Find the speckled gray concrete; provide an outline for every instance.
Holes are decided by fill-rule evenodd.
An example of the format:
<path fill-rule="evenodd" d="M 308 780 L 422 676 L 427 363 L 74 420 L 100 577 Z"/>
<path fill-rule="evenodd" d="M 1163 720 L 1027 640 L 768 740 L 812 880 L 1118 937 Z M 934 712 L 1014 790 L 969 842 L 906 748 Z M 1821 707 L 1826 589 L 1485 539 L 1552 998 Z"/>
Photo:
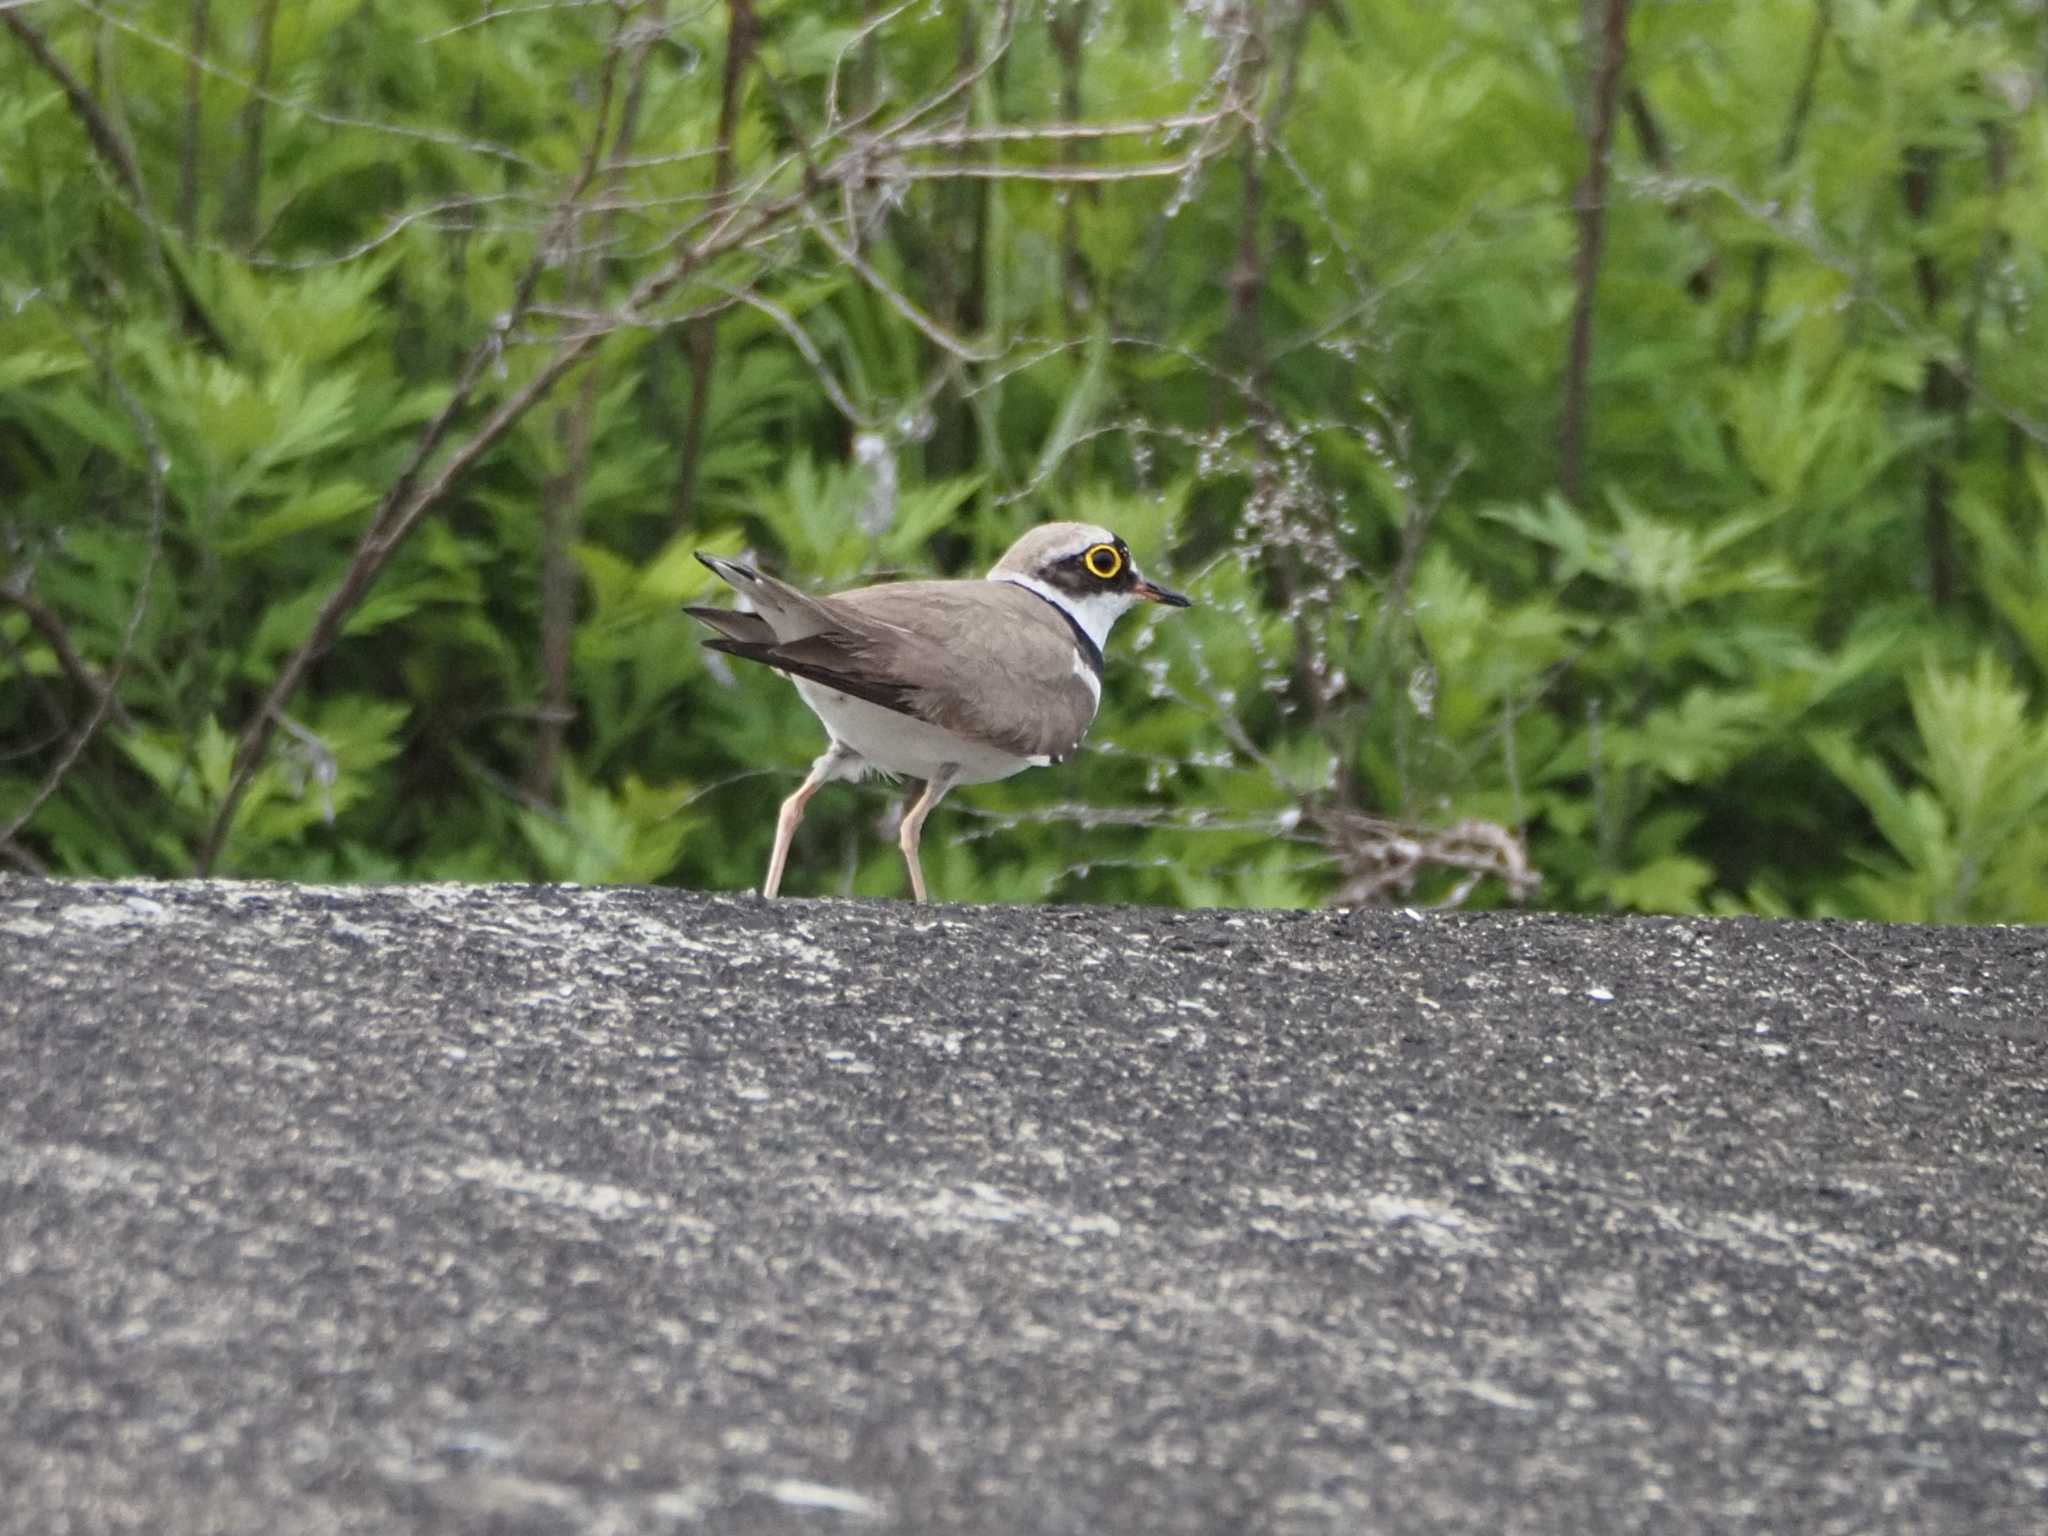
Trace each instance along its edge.
<path fill-rule="evenodd" d="M 930 908 L 714 898 L 669 891 L 48 884 L 0 880 L 0 1528 L 10 1532 L 712 1532 L 1155 1533 L 2026 1532 L 2048 1528 L 2048 933 L 1741 923 Z"/>

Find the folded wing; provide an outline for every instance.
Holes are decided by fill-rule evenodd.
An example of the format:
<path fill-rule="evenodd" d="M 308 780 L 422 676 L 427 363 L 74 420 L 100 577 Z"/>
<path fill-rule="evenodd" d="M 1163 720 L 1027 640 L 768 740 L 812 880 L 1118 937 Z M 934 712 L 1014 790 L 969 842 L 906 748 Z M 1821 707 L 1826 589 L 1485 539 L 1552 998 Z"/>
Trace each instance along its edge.
<path fill-rule="evenodd" d="M 873 587 L 831 597 L 810 597 L 732 561 L 705 561 L 764 610 L 755 614 L 695 606 L 685 610 L 719 633 L 707 646 L 927 722 L 1023 758 L 1062 761 L 1076 751 L 1096 713 L 1097 691 L 1069 627 L 1045 600 L 1006 583 L 974 581 L 912 582 Z"/>

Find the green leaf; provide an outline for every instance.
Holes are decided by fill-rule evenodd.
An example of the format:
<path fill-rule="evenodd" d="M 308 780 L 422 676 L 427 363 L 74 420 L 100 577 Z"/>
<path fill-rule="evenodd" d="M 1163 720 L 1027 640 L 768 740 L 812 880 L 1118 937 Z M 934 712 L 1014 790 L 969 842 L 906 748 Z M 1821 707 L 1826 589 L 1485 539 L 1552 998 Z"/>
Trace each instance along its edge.
<path fill-rule="evenodd" d="M 630 774 L 614 792 L 584 781 L 573 769 L 567 769 L 563 779 L 564 806 L 557 816 L 529 810 L 519 812 L 519 826 L 548 878 L 579 883 L 645 883 L 671 872 L 695 822 L 679 813 L 692 797 L 688 787 L 677 783 L 653 788 Z"/>

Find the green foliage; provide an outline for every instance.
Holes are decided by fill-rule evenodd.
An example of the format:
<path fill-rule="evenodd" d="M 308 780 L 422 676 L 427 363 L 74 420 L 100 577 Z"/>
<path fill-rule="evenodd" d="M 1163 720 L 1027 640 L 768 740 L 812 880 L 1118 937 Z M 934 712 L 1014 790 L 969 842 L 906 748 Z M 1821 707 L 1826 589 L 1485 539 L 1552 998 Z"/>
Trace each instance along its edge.
<path fill-rule="evenodd" d="M 215 3 L 195 40 L 189 6 L 145 0 L 126 9 L 20 7 L 0 44 L 0 860 L 65 873 L 220 871 L 288 878 L 759 882 L 775 808 L 823 737 L 790 688 L 704 651 L 682 604 L 727 598 L 693 552 L 749 553 L 811 585 L 982 570 L 1023 528 L 1056 515 L 1106 522 L 1200 607 L 1128 618 L 1114 639 L 1101 720 L 1078 762 L 954 795 L 926 833 L 926 873 L 945 898 L 1272 904 L 1401 899 L 1951 921 L 2048 918 L 2048 354 L 2030 332 L 2048 296 L 2046 20 L 2037 6 L 1849 0 L 1632 7 L 1585 381 L 1583 490 L 1559 470 L 1595 65 L 1578 6 L 1347 0 L 1338 6 L 1028 5 L 886 8 L 758 0 L 753 50 L 728 59 L 730 8 Z M 798 845 L 791 890 L 901 895 L 887 785 L 820 795 Z"/>
<path fill-rule="evenodd" d="M 1814 750 L 1865 805 L 1889 852 L 1862 856 L 1869 869 L 1847 882 L 1845 908 L 1856 914 L 1910 922 L 2048 921 L 2048 891 L 2040 878 L 2048 860 L 2048 720 L 2030 716 L 2027 696 L 1994 658 L 1981 654 L 1967 673 L 1929 665 L 1908 685 L 1917 739 L 1905 749 L 1912 782 L 1903 787 L 1887 762 L 1834 733 L 1815 737 Z"/>

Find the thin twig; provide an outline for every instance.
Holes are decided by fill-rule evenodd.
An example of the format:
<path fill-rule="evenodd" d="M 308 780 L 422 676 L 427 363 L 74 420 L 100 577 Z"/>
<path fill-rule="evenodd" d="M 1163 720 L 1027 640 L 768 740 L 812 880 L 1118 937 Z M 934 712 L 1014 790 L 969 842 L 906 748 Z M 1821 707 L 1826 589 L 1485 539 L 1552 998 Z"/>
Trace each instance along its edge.
<path fill-rule="evenodd" d="M 804 222 L 814 235 L 904 319 L 943 351 L 964 362 L 991 362 L 998 356 L 997 352 L 977 348 L 947 331 L 854 249 L 813 210 L 807 207 L 803 210 Z"/>
<path fill-rule="evenodd" d="M 671 524 L 679 532 L 693 523 L 703 441 L 718 347 L 718 320 L 705 316 L 682 328 L 681 339 L 689 364 L 690 396 L 678 450 L 677 479 L 671 501 Z M 733 171 L 733 146 L 738 124 L 741 81 L 754 50 L 758 29 L 752 0 L 727 0 L 728 20 L 711 194 L 715 205 L 730 197 Z"/>
<path fill-rule="evenodd" d="M 0 653 L 4 653 L 14 672 L 34 695 L 53 724 L 53 728 L 36 738 L 11 742 L 0 754 L 0 764 L 37 758 L 68 736 L 72 728 L 70 715 L 43 678 L 30 668 L 27 656 L 21 644 L 0 627 Z"/>
<path fill-rule="evenodd" d="M 1598 44 L 1598 62 L 1591 84 L 1588 164 L 1574 194 L 1573 206 L 1578 225 L 1578 244 L 1574 272 L 1574 293 L 1559 426 L 1559 483 L 1565 496 L 1576 503 L 1583 499 L 1588 378 L 1591 358 L 1593 308 L 1604 243 L 1606 198 L 1616 109 L 1626 56 L 1629 0 L 1603 0 L 1598 38 L 1588 37 L 1589 45 Z"/>
<path fill-rule="evenodd" d="M 250 21 L 253 82 L 242 112 L 242 155 L 225 229 L 228 238 L 247 248 L 255 243 L 263 173 L 262 155 L 273 54 L 273 45 L 279 0 L 261 0 Z"/>
<path fill-rule="evenodd" d="M 2002 214 L 2008 175 L 2009 129 L 2003 121 L 1991 120 L 1983 125 L 1991 218 L 1986 224 L 1972 278 L 1969 306 L 1963 322 L 1951 423 L 1954 451 L 1960 460 L 1968 451 L 1968 413 L 1972 395 L 1962 382 L 1975 374 L 1980 349 L 1983 324 L 1997 267 L 2012 244 L 2012 236 L 1996 216 Z"/>
<path fill-rule="evenodd" d="M 143 565 L 113 664 L 94 696 L 93 706 L 35 790 L 0 831 L 0 848 L 13 848 L 17 836 L 59 789 L 92 740 L 117 707 L 120 682 L 133 655 L 136 639 L 148 608 L 161 556 L 168 501 L 164 472 L 169 461 L 149 416 L 115 371 L 110 358 L 99 358 L 108 388 L 130 420 L 142 448 L 148 487 L 149 512 Z M 84 337 L 73 334 L 82 350 L 91 350 Z"/>
<path fill-rule="evenodd" d="M 1669 176 L 1674 166 L 1668 140 L 1643 88 L 1638 84 L 1630 84 L 1623 90 L 1623 105 L 1644 159 L 1657 174 Z M 1703 302 L 1712 296 L 1717 279 L 1718 253 L 1710 250 L 1706 257 L 1686 278 L 1685 287 L 1690 297 Z M 1683 199 L 1673 201 L 1668 211 L 1673 224 L 1686 225 L 1693 223 L 1691 206 Z"/>
<path fill-rule="evenodd" d="M 0 10 L 0 22 L 14 35 L 38 66 L 56 83 L 101 161 L 111 170 L 131 212 L 141 224 L 149 240 L 153 267 L 176 303 L 181 323 L 210 350 L 224 355 L 229 350 L 223 336 L 178 267 L 164 256 L 164 238 L 139 170 L 124 135 L 82 82 L 64 64 L 41 33 L 14 9 Z"/>
<path fill-rule="evenodd" d="M 1201 167 L 1209 156 L 1192 154 L 1174 159 L 1099 165 L 1037 165 L 990 162 L 956 162 L 936 165 L 892 164 L 884 174 L 892 182 L 985 180 L 1053 184 L 1089 185 L 1184 176 Z"/>
<path fill-rule="evenodd" d="M 254 79 L 197 56 L 180 43 L 140 25 L 130 16 L 101 7 L 95 0 L 70 0 L 71 5 L 105 24 L 203 71 L 207 75 L 266 104 L 327 127 L 355 130 L 459 150 L 503 163 L 535 176 L 545 175 L 547 168 L 503 144 L 378 119 L 362 118 L 327 110 L 307 100 L 280 95 Z"/>
<path fill-rule="evenodd" d="M 125 193 L 138 205 L 146 200 L 143 179 L 125 139 L 91 94 L 52 49 L 41 33 L 17 10 L 0 11 L 0 23 L 13 33 L 34 61 L 56 83 L 100 158 L 113 170 Z"/>
<path fill-rule="evenodd" d="M 185 78 L 185 102 L 180 149 L 180 170 L 177 218 L 181 234 L 190 243 L 197 231 L 198 165 L 203 124 L 203 74 L 199 61 L 207 51 L 209 35 L 209 0 L 189 0 L 190 51 Z"/>
<path fill-rule="evenodd" d="M 831 368 L 830 364 L 803 326 L 787 309 L 750 289 L 724 288 L 729 297 L 764 314 L 781 329 L 812 369 L 819 386 L 828 400 L 856 431 L 873 426 L 872 418 L 855 404 Z"/>
<path fill-rule="evenodd" d="M 897 140 L 909 133 L 911 125 L 934 114 L 962 95 L 976 88 L 1006 58 L 1014 36 L 1017 16 L 1017 0 L 999 0 L 990 44 L 969 67 L 958 70 L 948 82 L 898 120 L 889 132 L 876 136 L 885 141 Z"/>
<path fill-rule="evenodd" d="M 848 57 L 858 50 L 866 50 L 879 30 L 913 8 L 919 0 L 900 0 L 897 4 L 879 13 L 869 13 L 855 32 L 838 50 L 828 76 L 825 100 L 825 129 L 828 134 L 838 132 L 840 79 Z M 863 113 L 872 110 L 872 100 L 864 99 L 857 103 L 856 110 Z M 870 93 L 865 89 L 862 93 L 864 98 Z"/>
<path fill-rule="evenodd" d="M 542 490 L 540 666 L 541 686 L 533 756 L 528 766 L 527 787 L 532 797 L 547 803 L 554 791 L 568 728 L 575 718 L 571 673 L 578 590 L 573 551 L 581 533 L 584 491 L 594 438 L 600 371 L 595 359 L 585 369 L 574 404 L 560 413 L 557 425 L 564 452 L 562 472 L 548 478 Z M 631 76 L 606 162 L 609 178 L 631 151 L 658 29 L 642 28 L 634 53 Z M 608 205 L 598 216 L 598 238 L 577 250 L 570 288 L 583 288 L 594 300 L 603 280 L 603 252 L 616 211 Z M 621 9 L 608 51 L 607 73 L 626 39 L 626 11 Z"/>
<path fill-rule="evenodd" d="M 1498 878 L 1512 901 L 1527 900 L 1542 884 L 1542 875 L 1530 865 L 1520 837 L 1497 823 L 1472 818 L 1446 827 L 1429 827 L 1371 817 L 1340 817 L 1328 823 L 1334 845 L 1343 851 L 1350 876 L 1332 900 L 1338 905 L 1376 904 L 1410 893 L 1418 880 L 1430 870 L 1458 870 L 1467 874 L 1437 906 L 1461 905 L 1482 878 Z"/>
<path fill-rule="evenodd" d="M 1955 560 L 1949 474 L 1938 443 L 1929 443 L 1920 450 L 1923 509 L 1923 531 L 1930 599 L 1937 609 L 1947 608 L 1955 596 Z M 1908 216 L 1918 225 L 1928 223 L 1939 187 L 1940 152 L 1930 146 L 1918 145 L 1908 147 L 1901 187 Z M 1966 408 L 1967 394 L 1958 383 L 1956 370 L 1945 361 L 1942 349 L 1934 349 L 1922 362 L 1921 404 L 1931 418 Z M 1930 327 L 1937 327 L 1946 285 L 1931 250 L 1924 243 L 1914 254 L 1913 267 L 1923 315 Z"/>
<path fill-rule="evenodd" d="M 1811 112 L 1833 17 L 1833 0 L 1815 0 L 1815 8 L 1801 75 L 1788 111 L 1774 164 L 1781 175 L 1796 159 Z M 1760 329 L 1770 274 L 1776 256 L 1773 246 L 1761 244 L 1752 255 L 1747 296 L 1732 348 L 1733 359 L 1739 363 L 1749 359 Z"/>
<path fill-rule="evenodd" d="M 1059 112 L 1067 122 L 1080 122 L 1083 109 L 1083 42 L 1091 21 L 1090 0 L 1071 0 L 1068 4 L 1047 7 L 1047 31 L 1060 68 Z M 1080 313 L 1089 307 L 1090 274 L 1079 246 L 1078 213 L 1074 197 L 1061 200 L 1059 237 L 1062 313 L 1070 336 Z M 1082 142 L 1068 139 L 1058 145 L 1060 170 L 1067 172 L 1077 171 Z"/>
<path fill-rule="evenodd" d="M 538 14 L 549 14 L 588 9 L 611 9 L 617 6 L 619 0 L 547 0 L 541 4 L 510 6 L 490 6 L 479 16 L 423 34 L 419 39 L 421 45 L 428 45 L 500 22 Z"/>
<path fill-rule="evenodd" d="M 1100 122 L 1059 121 L 1025 124 L 976 125 L 961 123 L 941 129 L 893 132 L 878 136 L 873 152 L 876 157 L 905 156 L 923 151 L 1002 146 L 1056 145 L 1119 139 L 1175 137 L 1195 129 L 1207 129 L 1242 116 L 1242 102 L 1234 96 L 1217 108 L 1150 119 L 1123 119 Z"/>
<path fill-rule="evenodd" d="M 110 691 L 108 682 L 80 657 L 70 642 L 67 630 L 58 614 L 26 590 L 16 590 L 7 585 L 0 585 L 0 600 L 11 604 L 26 617 L 30 625 L 49 647 L 61 671 L 89 698 L 97 702 Z M 124 729 L 133 729 L 133 723 L 116 697 L 109 706 L 116 723 Z"/>
<path fill-rule="evenodd" d="M 1260 234 L 1268 146 L 1278 134 L 1279 116 L 1286 104 L 1287 92 L 1278 92 L 1266 120 L 1243 141 L 1239 207 L 1236 218 L 1238 245 L 1227 285 L 1229 297 L 1223 353 L 1227 370 L 1243 377 L 1247 394 L 1262 412 L 1270 411 L 1263 398 L 1264 360 L 1259 350 L 1258 311 L 1264 284 L 1264 262 Z M 1252 44 L 1238 55 L 1231 95 L 1249 99 L 1267 64 L 1265 38 L 1249 11 L 1238 20 Z M 1299 6 L 1294 28 L 1291 55 L 1297 60 L 1304 41 L 1308 12 Z M 1226 404 L 1221 387 L 1212 391 L 1211 424 L 1222 419 Z"/>
<path fill-rule="evenodd" d="M 969 151 L 962 146 L 939 158 L 940 181 L 934 192 L 932 229 L 919 244 L 924 249 L 923 270 L 930 311 L 952 335 L 981 335 L 987 330 L 987 235 L 990 210 L 995 193 L 993 187 L 943 173 L 969 160 Z M 939 475 L 961 474 L 985 465 L 992 481 L 1003 474 L 1003 450 L 998 435 L 987 430 L 990 402 L 970 397 L 962 387 L 968 373 L 957 357 L 943 347 L 929 363 L 959 376 L 949 402 L 941 399 L 924 459 L 927 472 Z M 957 7 L 956 70 L 963 77 L 977 70 L 982 49 L 974 5 Z M 986 101 L 985 93 L 970 94 L 954 117 L 958 123 L 972 123 Z M 883 208 L 902 195 L 905 179 L 892 176 L 884 185 Z"/>

